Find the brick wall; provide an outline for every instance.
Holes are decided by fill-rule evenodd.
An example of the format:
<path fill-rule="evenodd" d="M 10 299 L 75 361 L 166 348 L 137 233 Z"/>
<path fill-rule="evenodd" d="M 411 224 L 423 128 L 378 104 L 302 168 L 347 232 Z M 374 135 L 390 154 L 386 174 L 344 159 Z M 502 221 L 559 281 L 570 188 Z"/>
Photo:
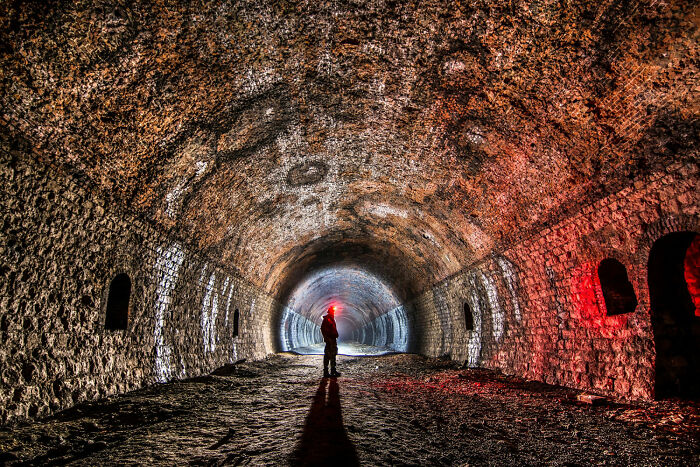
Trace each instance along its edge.
<path fill-rule="evenodd" d="M 494 368 L 535 380 L 634 399 L 645 399 L 654 397 L 654 340 L 650 317 L 647 269 L 649 251 L 655 240 L 667 233 L 685 230 L 700 232 L 700 204 L 697 193 L 700 182 L 696 165 L 675 164 L 662 173 L 656 173 L 584 207 L 576 214 L 528 238 L 501 249 L 423 293 L 411 303 L 416 338 L 415 351 L 435 356 L 447 354 L 454 359 L 467 361 L 470 365 Z M 625 266 L 638 301 L 634 313 L 607 316 L 597 273 L 598 264 L 605 258 L 615 258 Z M 464 312 L 466 302 L 473 316 L 473 330 L 466 330 Z"/>
<path fill-rule="evenodd" d="M 260 358 L 274 350 L 271 316 L 277 315 L 279 305 L 273 299 L 212 260 L 193 253 L 187 245 L 162 235 L 146 222 L 112 208 L 109 201 L 59 171 L 4 145 L 0 150 L 0 200 L 2 227 L 0 234 L 0 384 L 0 422 L 42 416 L 84 401 L 130 390 L 149 384 L 195 376 L 241 358 Z M 109 283 L 119 273 L 128 273 L 132 283 L 127 330 L 106 330 L 104 325 Z M 233 337 L 233 315 L 236 309 L 240 311 L 239 336 Z"/>

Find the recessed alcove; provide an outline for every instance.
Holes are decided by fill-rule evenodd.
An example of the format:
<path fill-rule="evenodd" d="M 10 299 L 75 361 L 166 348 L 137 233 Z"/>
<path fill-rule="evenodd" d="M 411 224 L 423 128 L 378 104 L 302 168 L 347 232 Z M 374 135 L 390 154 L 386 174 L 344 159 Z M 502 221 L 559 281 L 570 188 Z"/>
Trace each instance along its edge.
<path fill-rule="evenodd" d="M 626 268 L 621 262 L 613 258 L 606 258 L 599 263 L 598 270 L 598 275 L 605 305 L 606 313 L 609 316 L 631 313 L 635 311 L 638 302 L 632 285 L 629 280 Z"/>
<path fill-rule="evenodd" d="M 465 328 L 468 331 L 472 331 L 474 328 L 474 321 L 473 314 L 471 308 L 467 302 L 465 301 L 463 305 L 464 320 Z"/>
<path fill-rule="evenodd" d="M 110 282 L 108 292 L 104 325 L 106 330 L 126 330 L 128 323 L 130 299 L 132 286 L 130 277 L 125 273 L 119 273 Z"/>
<path fill-rule="evenodd" d="M 233 318 L 233 328 L 232 333 L 233 337 L 238 337 L 239 333 L 239 327 L 240 313 L 238 308 L 237 307 L 234 311 Z"/>
<path fill-rule="evenodd" d="M 652 322 L 656 352 L 655 371 L 655 393 L 658 398 L 678 396 L 698 398 L 700 395 L 700 318 L 696 314 L 697 291 L 694 280 L 698 273 L 698 233 L 689 231 L 683 231 L 666 234 L 655 241 L 649 254 L 648 267 L 648 281 Z"/>

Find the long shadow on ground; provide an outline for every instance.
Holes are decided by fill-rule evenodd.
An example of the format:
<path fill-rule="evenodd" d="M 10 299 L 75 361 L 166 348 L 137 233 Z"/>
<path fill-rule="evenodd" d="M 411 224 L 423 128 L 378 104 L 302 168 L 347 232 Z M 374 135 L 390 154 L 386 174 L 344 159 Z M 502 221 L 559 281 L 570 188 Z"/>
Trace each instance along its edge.
<path fill-rule="evenodd" d="M 311 409 L 307 417 L 301 441 L 293 455 L 291 462 L 293 466 L 355 466 L 359 465 L 357 454 L 354 446 L 349 439 L 343 424 L 338 382 L 335 378 L 322 378 L 314 398 Z"/>

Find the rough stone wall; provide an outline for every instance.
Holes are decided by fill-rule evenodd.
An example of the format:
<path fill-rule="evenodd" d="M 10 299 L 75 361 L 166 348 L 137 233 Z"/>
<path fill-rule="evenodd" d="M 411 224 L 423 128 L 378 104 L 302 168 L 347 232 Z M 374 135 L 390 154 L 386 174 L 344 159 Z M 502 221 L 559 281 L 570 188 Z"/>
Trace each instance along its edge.
<path fill-rule="evenodd" d="M 404 306 L 399 306 L 383 314 L 372 320 L 364 326 L 353 333 L 354 340 L 368 345 L 372 345 L 380 347 L 387 347 L 398 352 L 406 352 L 409 348 L 409 337 L 411 326 Z"/>
<path fill-rule="evenodd" d="M 295 312 L 289 308 L 285 307 L 286 308 L 282 314 L 279 330 L 280 350 L 287 351 L 294 349 L 296 347 L 304 347 L 324 341 L 320 331 L 320 326 L 303 315 Z"/>
<path fill-rule="evenodd" d="M 638 180 L 630 186 L 582 208 L 579 213 L 530 237 L 510 246 L 451 277 L 421 295 L 412 302 L 417 352 L 437 356 L 447 354 L 470 365 L 496 368 L 531 379 L 635 399 L 645 399 L 654 397 L 654 341 L 650 317 L 647 271 L 648 254 L 655 240 L 667 233 L 685 230 L 700 231 L 700 202 L 697 195 L 700 179 L 696 165 L 678 163 L 661 172 Z M 634 313 L 607 316 L 597 271 L 598 266 L 604 258 L 615 258 L 625 266 L 639 302 Z M 466 301 L 473 315 L 473 331 L 465 328 L 464 305 Z"/>
<path fill-rule="evenodd" d="M 103 197 L 56 170 L 3 143 L 0 149 L 0 278 L 0 422 L 42 416 L 84 401 L 130 390 L 152 383 L 195 376 L 237 359 L 262 357 L 274 349 L 270 318 L 278 305 L 270 296 L 184 245 L 159 233 L 148 223 L 116 209 Z M 117 273 L 127 273 L 132 282 L 127 330 L 106 330 L 104 324 L 109 284 Z M 240 309 L 239 336 L 233 337 L 233 312 Z"/>

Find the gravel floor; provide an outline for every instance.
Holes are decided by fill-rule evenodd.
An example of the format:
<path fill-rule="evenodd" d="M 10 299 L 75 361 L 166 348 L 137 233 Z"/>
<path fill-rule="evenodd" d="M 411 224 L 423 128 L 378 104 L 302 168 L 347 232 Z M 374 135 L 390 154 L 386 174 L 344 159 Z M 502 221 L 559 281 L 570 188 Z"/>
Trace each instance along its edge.
<path fill-rule="evenodd" d="M 113 465 L 117 464 L 170 465 L 530 465 L 554 464 L 579 465 L 599 464 L 632 465 L 700 465 L 698 403 L 675 401 L 633 404 L 609 403 L 593 406 L 575 401 L 576 391 L 504 376 L 485 370 L 461 369 L 456 363 L 404 354 L 364 357 L 339 357 L 340 379 L 320 379 L 321 356 L 278 354 L 265 360 L 222 368 L 214 375 L 153 387 L 78 407 L 37 423 L 16 425 L 0 429 L 0 461 L 11 465 L 40 464 Z"/>

